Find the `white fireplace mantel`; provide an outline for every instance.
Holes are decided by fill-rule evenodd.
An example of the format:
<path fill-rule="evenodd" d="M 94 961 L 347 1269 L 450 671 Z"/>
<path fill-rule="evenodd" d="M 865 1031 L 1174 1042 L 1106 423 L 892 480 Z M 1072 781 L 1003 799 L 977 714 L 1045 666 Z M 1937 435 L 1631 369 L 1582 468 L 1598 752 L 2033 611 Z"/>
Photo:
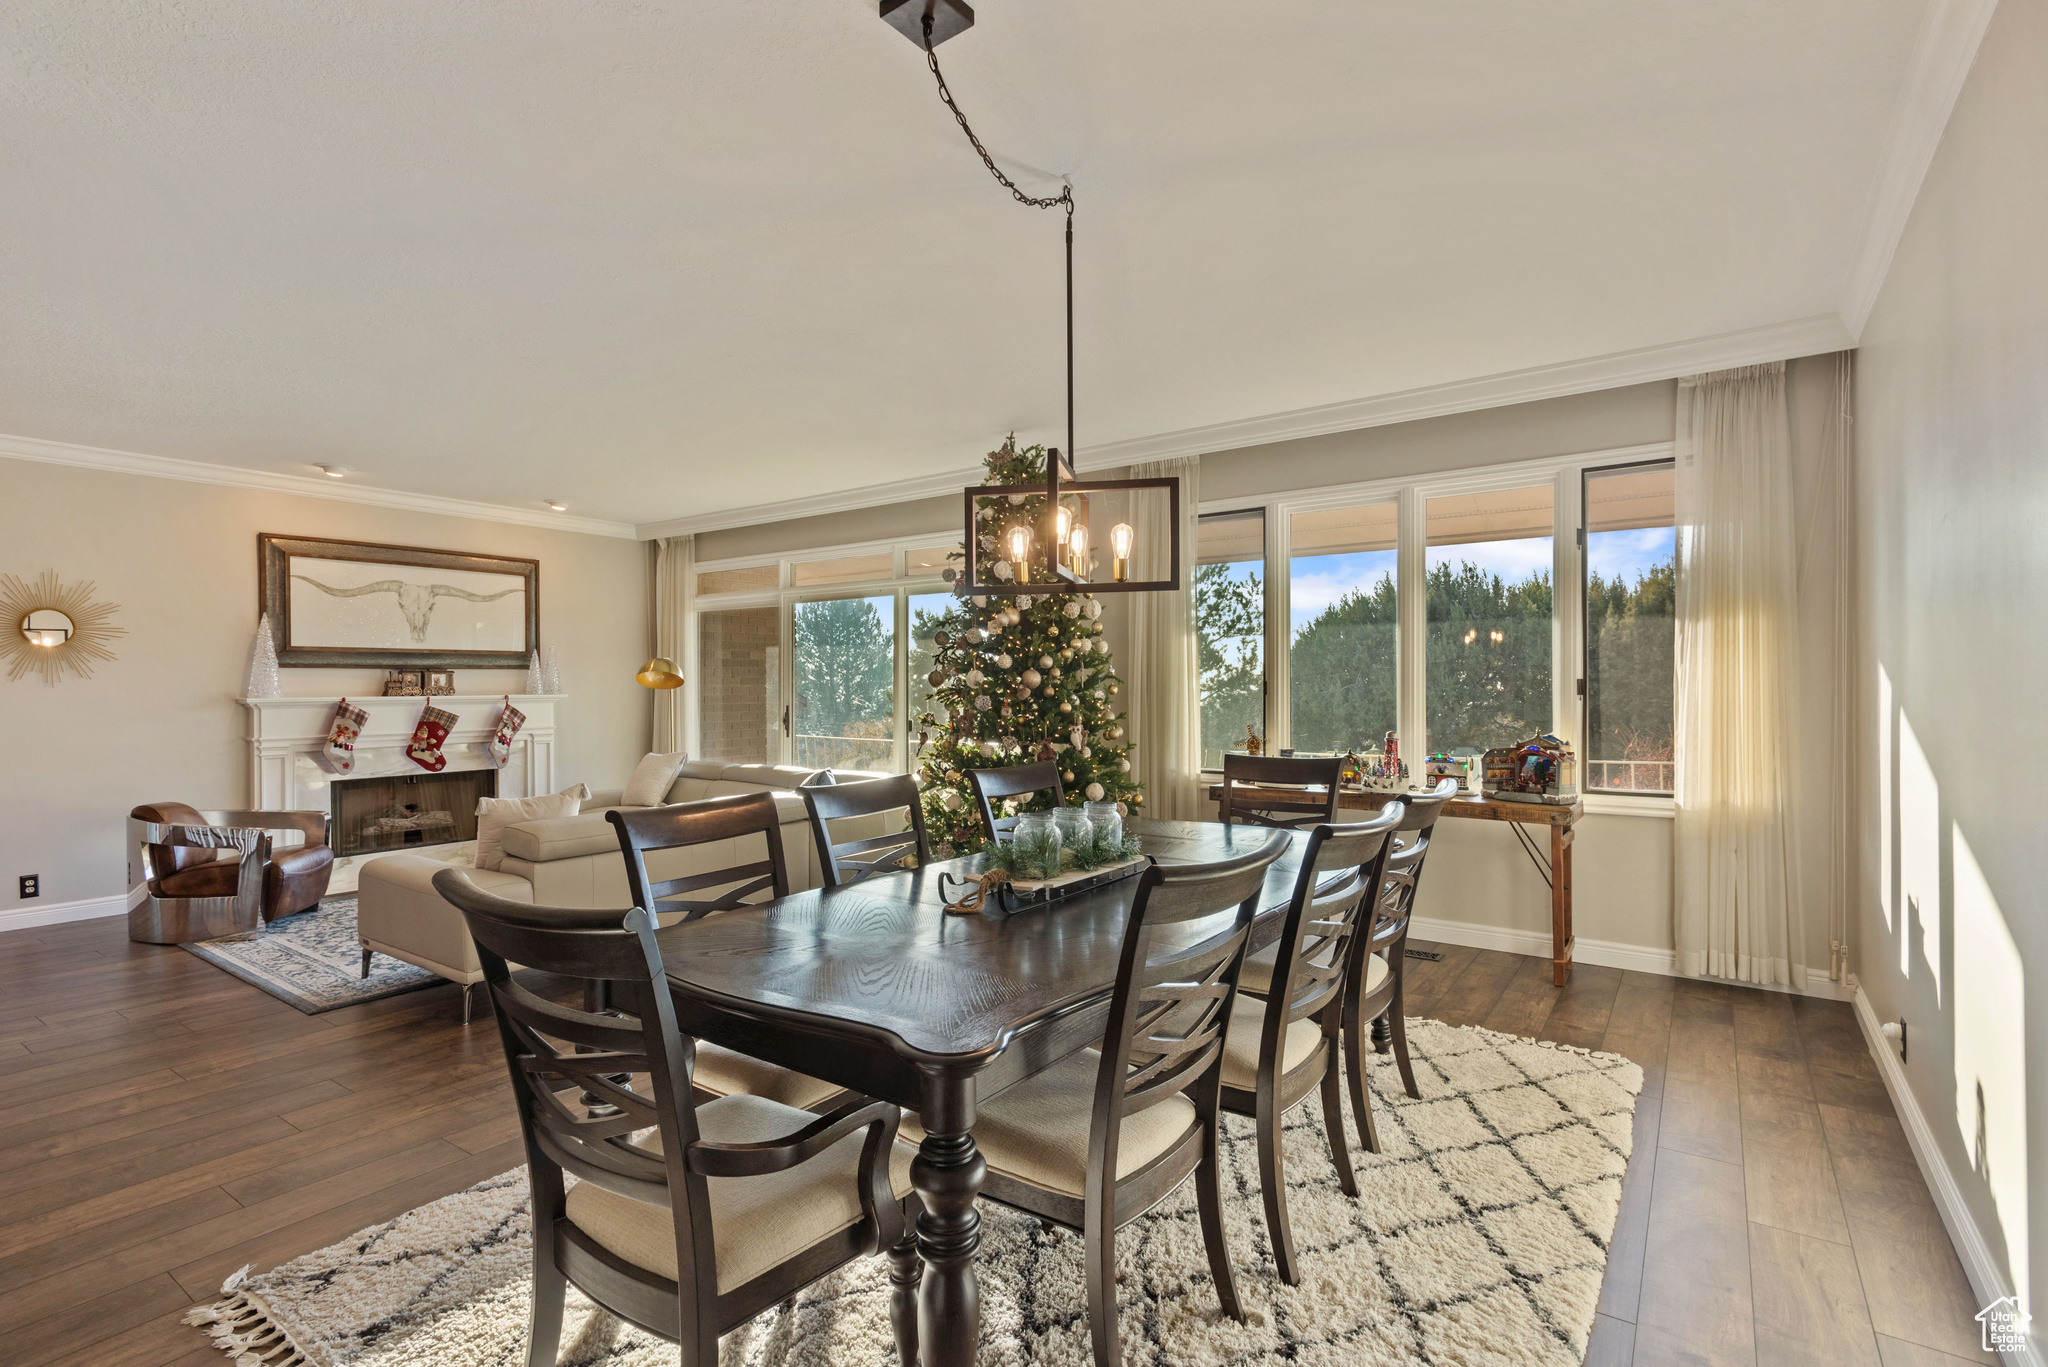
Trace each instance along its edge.
<path fill-rule="evenodd" d="M 355 763 L 349 775 L 334 774 L 321 759 L 340 697 L 241 698 L 248 714 L 247 742 L 252 810 L 330 810 L 329 784 L 338 779 L 422 772 L 404 753 L 427 703 L 455 714 L 458 719 L 442 749 L 449 771 L 495 768 L 485 748 L 499 721 L 505 694 L 349 698 L 369 714 L 357 742 Z M 506 763 L 499 769 L 497 792 L 503 797 L 522 797 L 554 792 L 555 709 L 562 695 L 512 695 L 510 701 L 526 718 Z"/>

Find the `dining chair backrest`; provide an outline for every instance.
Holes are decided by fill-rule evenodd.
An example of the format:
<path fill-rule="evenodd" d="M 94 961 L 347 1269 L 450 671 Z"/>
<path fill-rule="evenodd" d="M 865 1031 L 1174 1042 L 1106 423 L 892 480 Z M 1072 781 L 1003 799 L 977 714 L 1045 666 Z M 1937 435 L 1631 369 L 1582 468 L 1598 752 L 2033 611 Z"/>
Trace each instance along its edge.
<path fill-rule="evenodd" d="M 1291 847 L 1288 838 L 1276 833 L 1255 850 L 1223 861 L 1175 866 L 1155 864 L 1143 874 L 1127 921 L 1098 1074 L 1090 1139 L 1091 1173 L 1098 1154 L 1105 1174 L 1117 1172 L 1116 1146 L 1123 1116 L 1148 1108 L 1209 1079 L 1219 1080 L 1225 1035 L 1245 953 L 1270 866 Z M 1212 928 L 1188 925 L 1210 917 L 1218 922 Z"/>
<path fill-rule="evenodd" d="M 800 788 L 817 845 L 823 886 L 835 888 L 881 873 L 929 863 L 931 856 L 922 810 L 922 795 L 911 775 L 894 775 L 873 780 Z M 828 824 L 833 821 L 882 814 L 908 809 L 907 829 L 835 843 Z"/>
<path fill-rule="evenodd" d="M 1446 777 L 1427 793 L 1409 793 L 1402 798 L 1404 814 L 1392 834 L 1380 882 L 1381 891 L 1367 948 L 1377 951 L 1406 938 L 1419 880 L 1443 806 L 1458 790 L 1457 780 Z"/>
<path fill-rule="evenodd" d="M 1342 759 L 1247 755 L 1226 752 L 1223 757 L 1223 777 L 1219 802 L 1219 820 L 1226 824 L 1243 824 L 1285 829 L 1301 829 L 1337 820 Z"/>
<path fill-rule="evenodd" d="M 688 1150 L 698 1139 L 690 1086 L 695 1046 L 679 1032 L 650 916 L 644 911 L 539 907 L 500 898 L 477 887 L 457 869 L 436 873 L 433 887 L 461 912 L 474 942 L 505 1052 L 530 1163 L 546 1162 L 609 1191 L 674 1211 L 680 1286 L 692 1286 L 697 1267 L 713 1267 L 709 1205 L 705 1179 L 688 1166 Z M 598 1014 L 562 1005 L 534 993 L 511 977 L 509 963 L 543 967 L 552 974 L 594 983 L 630 983 L 639 1015 Z M 633 1134 L 653 1128 L 661 1135 L 661 1152 L 632 1143 Z M 653 1094 L 623 1087 L 615 1077 L 646 1073 Z M 581 1114 L 564 1102 L 580 1095 L 605 1104 L 594 1114 Z"/>
<path fill-rule="evenodd" d="M 1364 823 L 1320 824 L 1311 831 L 1280 938 L 1270 993 L 1266 1032 L 1277 1039 L 1290 1023 L 1319 1013 L 1344 991 L 1346 975 L 1359 960 L 1353 949 L 1368 936 L 1375 903 L 1371 893 L 1378 887 L 1391 845 L 1391 836 L 1406 815 L 1403 803 L 1393 801 Z"/>
<path fill-rule="evenodd" d="M 1044 760 L 1028 764 L 988 769 L 970 769 L 967 776 L 980 813 L 984 838 L 992 845 L 1006 838 L 1018 822 L 1015 815 L 997 817 L 993 804 L 1009 798 L 1024 797 L 1051 789 L 1054 807 L 1064 806 L 1064 793 L 1056 760 Z"/>
<path fill-rule="evenodd" d="M 760 792 L 712 798 L 638 810 L 609 810 L 605 816 L 617 831 L 633 903 L 657 915 L 680 913 L 685 921 L 740 905 L 752 896 L 785 897 L 789 889 L 777 804 L 771 793 Z M 647 855 L 716 841 L 741 839 L 758 834 L 766 841 L 764 859 L 664 880 L 650 877 Z M 716 888 L 712 896 L 692 898 L 688 894 Z"/>

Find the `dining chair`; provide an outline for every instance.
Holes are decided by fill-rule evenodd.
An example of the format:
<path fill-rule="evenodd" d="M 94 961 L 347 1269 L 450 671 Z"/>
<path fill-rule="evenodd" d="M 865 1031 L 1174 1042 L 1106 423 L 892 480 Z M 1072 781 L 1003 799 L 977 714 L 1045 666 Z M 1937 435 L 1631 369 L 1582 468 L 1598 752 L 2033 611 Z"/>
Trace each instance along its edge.
<path fill-rule="evenodd" d="M 1218 818 L 1225 825 L 1240 824 L 1287 829 L 1301 829 L 1337 821 L 1343 759 L 1247 755 L 1225 752 Z"/>
<path fill-rule="evenodd" d="M 878 874 L 930 863 L 931 855 L 922 812 L 922 794 L 910 775 L 895 775 L 866 781 L 800 788 L 817 844 L 824 887 L 837 888 Z M 834 844 L 828 822 L 886 813 L 908 808 L 908 829 Z"/>
<path fill-rule="evenodd" d="M 757 1096 L 730 1096 L 691 1106 L 693 1050 L 678 1030 L 650 913 L 534 907 L 482 892 L 457 869 L 436 874 L 434 887 L 461 911 L 476 945 L 508 1063 L 528 1159 L 534 1252 L 528 1367 L 555 1367 L 569 1284 L 618 1317 L 680 1344 L 682 1367 L 716 1367 L 719 1336 L 858 1257 L 888 1250 L 898 1291 L 916 1282 L 917 1254 L 908 1230 L 908 1152 L 897 1147 L 898 1108 L 862 1096 L 822 1117 Z M 637 1018 L 581 1011 L 541 998 L 510 977 L 508 960 L 578 979 L 632 983 L 645 1009 Z M 564 1101 L 579 1087 L 605 1097 L 606 1111 L 592 1116 Z M 915 1329 L 897 1312 L 897 1347 L 903 1362 L 916 1362 Z M 648 1093 L 620 1087 L 609 1075 L 621 1072 L 648 1077 Z M 565 1191 L 565 1172 L 579 1180 Z"/>
<path fill-rule="evenodd" d="M 789 889 L 776 798 L 764 791 L 633 810 L 610 809 L 605 815 L 617 832 L 633 904 L 651 911 L 658 920 L 679 911 L 682 920 L 694 920 L 745 904 L 750 899 L 787 896 Z M 698 1041 L 693 1082 L 701 1098 L 749 1094 L 814 1112 L 846 1096 L 844 1088 L 742 1054 L 714 1043 Z M 655 879 L 649 871 L 650 856 L 658 865 L 681 862 L 666 853 L 719 842 L 745 843 L 758 835 L 764 842 L 764 858 L 668 879 Z M 628 986 L 599 986 L 586 1004 L 590 1008 L 636 1010 Z"/>
<path fill-rule="evenodd" d="M 1311 831 L 1282 928 L 1262 977 L 1263 997 L 1252 995 L 1253 959 L 1248 956 L 1228 1027 L 1222 1066 L 1221 1108 L 1255 1119 L 1258 1167 L 1268 1230 L 1280 1278 L 1290 1285 L 1300 1282 L 1287 1210 L 1281 1134 L 1283 1115 L 1319 1089 L 1328 1143 L 1343 1192 L 1358 1195 L 1341 1118 L 1341 1033 L 1348 975 L 1358 961 L 1351 948 L 1367 929 L 1391 833 L 1403 818 L 1402 804 L 1390 803 L 1370 820 L 1353 824 L 1320 824 Z"/>
<path fill-rule="evenodd" d="M 1226 1315 L 1243 1320 L 1224 1234 L 1220 1190 L 1218 1122 L 1224 1039 L 1243 956 L 1268 870 L 1290 843 L 1277 834 L 1257 849 L 1222 862 L 1152 867 L 1141 876 L 1125 926 L 1106 1030 L 1098 1047 L 1077 1052 L 978 1105 L 972 1133 L 987 1170 L 980 1194 L 1083 1234 L 1088 1311 L 1095 1362 L 1100 1367 L 1119 1365 L 1114 1239 L 1118 1228 L 1141 1215 L 1195 1175 L 1201 1229 L 1218 1296 Z"/>
<path fill-rule="evenodd" d="M 1426 793 L 1410 793 L 1402 797 L 1403 815 L 1391 835 L 1369 933 L 1357 938 L 1344 1015 L 1344 1035 L 1347 1077 L 1362 1146 L 1369 1152 L 1380 1152 L 1365 1076 L 1366 1051 L 1392 1052 L 1407 1095 L 1419 1099 L 1405 1032 L 1405 949 L 1419 880 L 1444 803 L 1458 792 L 1457 780 L 1446 778 Z"/>
<path fill-rule="evenodd" d="M 985 840 L 992 845 L 998 843 L 1014 829 L 1018 818 L 1014 816 L 995 816 L 994 804 L 1008 798 L 1029 796 L 1050 788 L 1055 808 L 1065 805 L 1063 789 L 1056 760 L 1045 760 L 1028 764 L 989 769 L 971 769 L 966 772 L 979 810 Z"/>

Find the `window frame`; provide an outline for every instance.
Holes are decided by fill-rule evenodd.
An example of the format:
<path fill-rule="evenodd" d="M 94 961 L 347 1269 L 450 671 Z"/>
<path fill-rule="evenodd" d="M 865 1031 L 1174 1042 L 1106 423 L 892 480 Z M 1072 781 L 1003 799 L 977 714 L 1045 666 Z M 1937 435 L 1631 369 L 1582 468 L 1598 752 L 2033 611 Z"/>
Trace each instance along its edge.
<path fill-rule="evenodd" d="M 1263 509 L 1266 521 L 1266 702 L 1268 748 L 1273 752 L 1292 746 L 1292 699 L 1290 678 L 1292 513 L 1391 502 L 1397 507 L 1396 586 L 1399 596 L 1397 682 L 1398 736 L 1412 772 L 1418 772 L 1426 741 L 1426 597 L 1418 591 L 1427 579 L 1427 501 L 1433 497 L 1551 484 L 1553 492 L 1552 730 L 1579 751 L 1585 731 L 1586 701 L 1579 692 L 1585 673 L 1584 481 L 1587 471 L 1671 462 L 1675 443 L 1657 443 L 1284 491 L 1257 497 L 1204 499 L 1197 510 L 1202 515 Z M 1586 793 L 1587 812 L 1670 817 L 1674 800 L 1662 794 Z M 1578 585 L 1576 593 L 1560 592 L 1562 585 Z"/>

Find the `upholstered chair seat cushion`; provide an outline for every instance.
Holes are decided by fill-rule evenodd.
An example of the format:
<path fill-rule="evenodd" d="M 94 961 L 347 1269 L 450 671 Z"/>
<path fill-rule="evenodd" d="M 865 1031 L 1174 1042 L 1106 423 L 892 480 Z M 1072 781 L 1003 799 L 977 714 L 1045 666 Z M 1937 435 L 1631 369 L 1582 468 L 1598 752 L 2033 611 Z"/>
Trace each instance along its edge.
<path fill-rule="evenodd" d="M 990 1169 L 1045 1190 L 1084 1199 L 1093 1101 L 1101 1054 L 1092 1048 L 1074 1054 L 979 1105 L 973 1129 L 975 1142 Z M 1199 1122 L 1195 1106 L 1181 1093 L 1124 1117 L 1118 1145 L 1117 1177 L 1121 1179 L 1139 1170 L 1175 1145 Z M 921 1140 L 923 1132 L 913 1117 L 906 1115 L 902 1127 L 906 1140 Z"/>
<path fill-rule="evenodd" d="M 1279 946 L 1278 942 L 1246 958 L 1240 977 L 1240 990 L 1263 996 L 1271 994 Z M 1384 980 L 1389 970 L 1386 961 L 1379 954 L 1367 955 L 1365 991 L 1370 992 Z"/>
<path fill-rule="evenodd" d="M 214 858 L 209 862 L 192 864 L 158 879 L 158 895 L 165 897 L 187 898 L 208 897 L 233 897 L 237 891 L 241 851 L 229 850 L 233 858 Z M 193 852 L 217 856 L 222 852 L 216 850 L 197 850 Z"/>
<path fill-rule="evenodd" d="M 730 1291 L 824 1239 L 860 1222 L 859 1162 L 867 1134 L 850 1135 L 817 1156 L 782 1172 L 750 1178 L 706 1178 L 720 1293 Z M 608 1252 L 672 1281 L 678 1272 L 672 1209 L 615 1194 L 587 1181 L 568 1191 L 566 1216 Z M 762 1142 L 782 1138 L 817 1120 L 817 1116 L 759 1096 L 732 1095 L 706 1103 L 695 1110 L 701 1138 L 722 1143 Z M 908 1195 L 911 1151 L 900 1143 L 891 1161 L 891 1183 L 898 1198 Z M 659 1131 L 647 1131 L 639 1142 L 656 1153 L 662 1150 Z"/>
<path fill-rule="evenodd" d="M 1234 1003 L 1232 1017 L 1226 1038 L 1223 1066 L 1223 1082 L 1226 1087 L 1247 1091 L 1255 1090 L 1267 1001 L 1241 993 Z M 1289 1024 L 1283 1039 L 1280 1071 L 1283 1075 L 1305 1062 L 1312 1054 L 1321 1036 L 1320 1028 L 1313 1019 L 1306 1018 Z"/>
<path fill-rule="evenodd" d="M 263 914 L 266 921 L 272 921 L 310 909 L 318 904 L 330 882 L 334 860 L 333 850 L 325 844 L 273 850 L 271 859 L 264 871 Z"/>
<path fill-rule="evenodd" d="M 840 1086 L 762 1061 L 712 1043 L 699 1041 L 696 1046 L 696 1061 L 692 1076 L 696 1086 L 723 1098 L 742 1093 L 765 1098 L 805 1111 L 844 1090 Z"/>

